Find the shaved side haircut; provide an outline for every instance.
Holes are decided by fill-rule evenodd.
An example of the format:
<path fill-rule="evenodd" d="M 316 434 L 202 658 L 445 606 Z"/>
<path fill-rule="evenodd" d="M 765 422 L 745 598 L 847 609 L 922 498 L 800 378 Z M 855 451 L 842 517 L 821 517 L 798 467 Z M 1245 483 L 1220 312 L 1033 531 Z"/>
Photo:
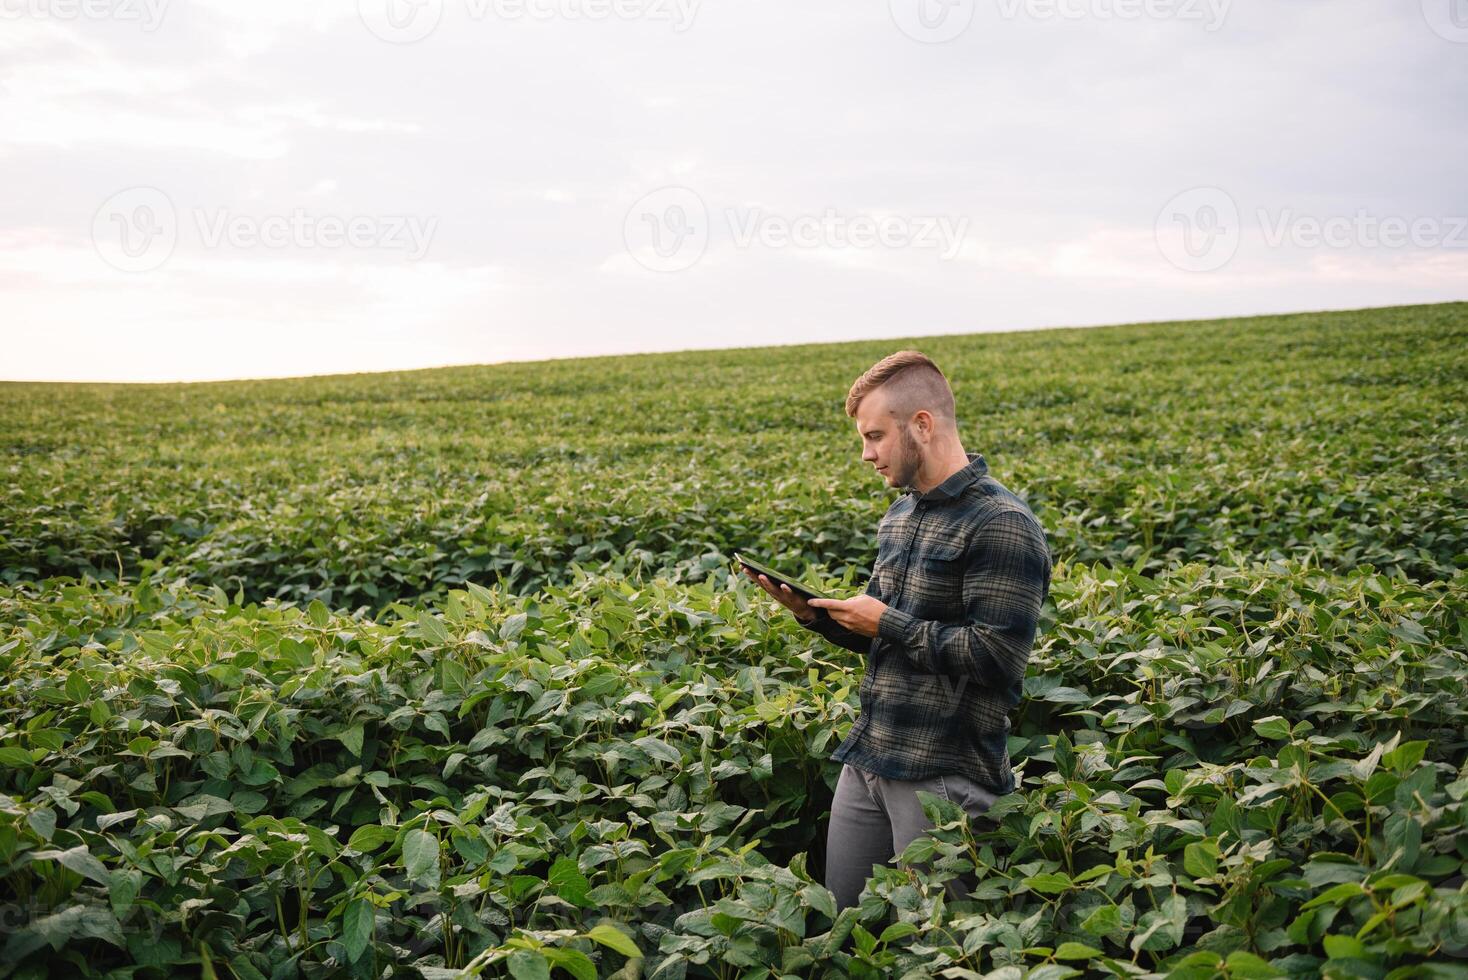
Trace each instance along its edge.
<path fill-rule="evenodd" d="M 853 384 L 846 399 L 845 410 L 848 416 L 854 417 L 862 400 L 875 389 L 882 388 L 888 395 L 890 410 L 900 423 L 906 424 L 918 410 L 927 410 L 936 418 L 956 426 L 955 400 L 946 376 L 928 356 L 917 351 L 907 350 L 897 352 L 882 359 L 860 376 Z"/>

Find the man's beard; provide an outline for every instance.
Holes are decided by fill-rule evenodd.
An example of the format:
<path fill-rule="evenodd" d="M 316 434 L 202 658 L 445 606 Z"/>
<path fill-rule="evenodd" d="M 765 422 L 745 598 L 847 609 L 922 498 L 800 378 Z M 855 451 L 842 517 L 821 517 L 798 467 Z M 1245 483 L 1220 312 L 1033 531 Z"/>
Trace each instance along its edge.
<path fill-rule="evenodd" d="M 894 463 L 892 467 L 897 484 L 901 486 L 915 489 L 914 481 L 924 461 L 922 448 L 912 436 L 909 427 L 905 424 L 899 427 L 899 442 L 901 457 L 901 464 Z"/>

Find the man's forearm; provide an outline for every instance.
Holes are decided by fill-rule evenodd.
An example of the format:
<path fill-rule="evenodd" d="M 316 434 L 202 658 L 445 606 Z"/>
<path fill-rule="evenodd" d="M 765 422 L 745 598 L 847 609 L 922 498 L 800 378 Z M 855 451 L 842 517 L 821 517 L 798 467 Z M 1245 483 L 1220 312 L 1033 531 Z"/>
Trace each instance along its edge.
<path fill-rule="evenodd" d="M 899 610 L 891 609 L 884 613 L 879 626 L 879 635 L 903 651 L 915 668 L 929 673 L 967 676 L 989 687 L 1004 688 L 1023 678 L 1034 636 L 1034 624 L 1009 624 L 1003 629 L 984 624 L 948 624 L 919 619 Z"/>

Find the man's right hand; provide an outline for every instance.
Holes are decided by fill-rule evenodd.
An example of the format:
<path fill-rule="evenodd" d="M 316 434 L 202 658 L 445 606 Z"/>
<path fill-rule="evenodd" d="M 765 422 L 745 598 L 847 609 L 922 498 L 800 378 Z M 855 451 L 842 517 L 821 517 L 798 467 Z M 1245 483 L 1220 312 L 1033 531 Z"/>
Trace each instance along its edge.
<path fill-rule="evenodd" d="M 809 605 L 803 596 L 795 592 L 783 583 L 777 586 L 769 580 L 767 576 L 755 572 L 746 566 L 741 566 L 746 575 L 758 584 L 775 599 L 791 611 L 794 616 L 804 624 L 808 625 L 816 619 L 818 614 L 817 610 Z"/>

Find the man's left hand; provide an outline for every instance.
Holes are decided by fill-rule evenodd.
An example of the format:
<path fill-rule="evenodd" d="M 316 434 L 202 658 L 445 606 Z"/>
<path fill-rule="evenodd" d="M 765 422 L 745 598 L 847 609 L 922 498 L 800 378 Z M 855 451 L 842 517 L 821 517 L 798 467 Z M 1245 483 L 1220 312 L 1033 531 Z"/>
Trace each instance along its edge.
<path fill-rule="evenodd" d="M 873 637 L 878 636 L 878 624 L 882 614 L 889 606 L 870 595 L 863 594 L 850 599 L 840 600 L 814 598 L 807 601 L 810 607 L 825 609 L 837 624 L 850 631 L 862 636 Z"/>

